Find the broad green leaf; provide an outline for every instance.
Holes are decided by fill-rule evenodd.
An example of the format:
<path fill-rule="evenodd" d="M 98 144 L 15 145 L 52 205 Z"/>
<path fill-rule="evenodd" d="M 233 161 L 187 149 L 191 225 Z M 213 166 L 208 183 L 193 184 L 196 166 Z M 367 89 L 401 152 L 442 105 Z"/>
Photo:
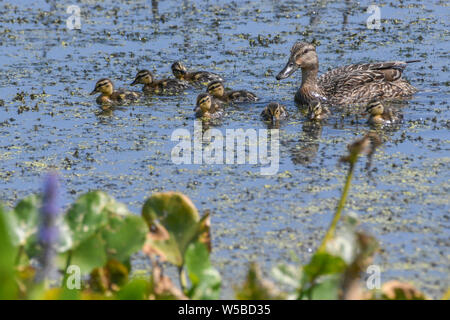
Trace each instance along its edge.
<path fill-rule="evenodd" d="M 190 281 L 192 286 L 189 291 L 189 298 L 196 300 L 202 300 L 219 299 L 220 295 L 221 279 L 220 275 L 217 270 L 213 268 L 210 262 L 208 249 L 202 242 L 196 242 L 189 245 L 186 251 L 185 260 L 185 264 Z"/>
<path fill-rule="evenodd" d="M 63 247 L 67 251 L 62 257 L 66 259 L 71 255 L 71 264 L 79 265 L 83 273 L 89 273 L 95 268 L 101 267 L 109 260 L 113 259 L 123 263 L 127 263 L 131 255 L 141 249 L 144 243 L 147 230 L 145 223 L 141 217 L 131 214 L 123 204 L 101 191 L 93 191 L 81 196 L 72 206 L 65 216 L 62 225 L 65 237 L 61 238 L 59 250 L 61 253 Z M 65 267 L 65 262 L 62 262 L 62 267 Z"/>
<path fill-rule="evenodd" d="M 155 194 L 148 199 L 143 206 L 142 215 L 146 221 L 150 229 L 150 235 L 147 244 L 163 258 L 172 263 L 178 266 L 182 266 L 184 262 L 183 259 L 187 246 L 198 237 L 200 228 L 199 223 L 200 219 L 196 208 L 189 198 L 180 193 L 172 192 L 160 193 Z"/>
<path fill-rule="evenodd" d="M 94 191 L 83 195 L 74 203 L 65 215 L 64 219 L 68 226 L 71 232 L 73 245 L 75 247 L 87 239 L 91 237 L 103 226 L 107 224 L 108 218 L 108 208 L 114 200 L 109 196 L 103 192 L 99 191 Z"/>
<path fill-rule="evenodd" d="M 65 265 L 65 261 L 67 261 L 69 255 L 71 255 L 70 261 L 70 265 L 77 265 L 81 270 L 82 274 L 86 274 L 91 272 L 94 268 L 103 266 L 107 261 L 106 247 L 104 241 L 99 234 L 93 234 L 90 238 L 86 239 L 75 248 L 62 256 L 62 260 L 59 261 L 64 269 Z"/>
<path fill-rule="evenodd" d="M 313 255 L 309 264 L 304 267 L 303 269 L 306 275 L 310 281 L 320 276 L 339 273 L 343 272 L 347 266 L 344 260 L 340 257 L 334 256 L 328 253 L 324 252 L 320 252 Z"/>
<path fill-rule="evenodd" d="M 141 217 L 132 215 L 125 216 L 111 215 L 108 220 L 108 224 L 102 229 L 102 237 L 105 242 L 108 259 L 114 259 L 123 263 L 127 261 L 131 255 L 140 250 L 145 242 L 147 231 L 147 227 L 144 221 Z"/>
<path fill-rule="evenodd" d="M 33 238 L 32 242 L 36 242 L 36 233 L 38 232 L 41 201 L 40 197 L 33 195 L 23 199 L 19 202 L 11 213 L 14 214 L 16 221 L 16 226 L 15 233 L 17 236 L 18 245 L 24 246 L 28 246 L 33 245 L 29 240 Z"/>
<path fill-rule="evenodd" d="M 117 293 L 116 298 L 120 300 L 144 300 L 148 299 L 150 284 L 147 280 L 143 279 L 133 279 L 127 284 Z"/>
<path fill-rule="evenodd" d="M 310 298 L 313 300 L 337 300 L 339 297 L 340 282 L 341 278 L 339 275 L 333 274 L 335 275 L 330 275 L 322 277 L 310 288 Z"/>
<path fill-rule="evenodd" d="M 14 245 L 8 229 L 8 227 L 11 225 L 7 222 L 9 213 L 4 211 L 0 204 L 0 300 L 13 299 L 17 298 L 17 293 L 18 289 L 16 284 L 15 277 L 14 263 L 17 255 L 17 249 Z"/>

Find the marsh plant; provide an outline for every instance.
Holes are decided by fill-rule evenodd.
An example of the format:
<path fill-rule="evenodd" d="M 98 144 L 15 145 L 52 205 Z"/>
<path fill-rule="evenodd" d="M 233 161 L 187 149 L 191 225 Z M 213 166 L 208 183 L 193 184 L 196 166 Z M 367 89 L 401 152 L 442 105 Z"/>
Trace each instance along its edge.
<path fill-rule="evenodd" d="M 220 299 L 221 277 L 210 261 L 211 241 L 209 211 L 201 216 L 189 198 L 178 192 L 154 193 L 143 205 L 140 216 L 130 212 L 127 207 L 102 191 L 92 191 L 80 196 L 63 214 L 58 205 L 58 179 L 54 173 L 47 178 L 42 195 L 32 195 L 22 200 L 11 210 L 0 208 L 0 299 Z M 334 216 L 322 242 L 307 264 L 300 266 L 281 264 L 272 271 L 273 281 L 265 277 L 255 263 L 251 264 L 244 283 L 236 286 L 236 298 L 241 299 L 426 299 L 425 295 L 409 284 L 396 281 L 387 282 L 379 289 L 379 285 L 365 285 L 363 274 L 374 270 L 372 262 L 379 245 L 374 237 L 358 230 L 356 217 L 349 215 L 343 216 L 345 203 L 350 191 L 351 182 L 359 157 L 367 154 L 369 167 L 373 153 L 381 141 L 375 134 L 369 134 L 348 146 L 348 154 L 340 159 L 348 167 L 347 176 Z M 149 257 L 151 268 L 148 276 L 130 276 L 132 255 L 140 251 Z M 164 274 L 164 267 L 168 263 L 178 268 L 178 279 L 174 281 Z M 51 275 L 51 270 L 55 270 L 58 276 Z"/>

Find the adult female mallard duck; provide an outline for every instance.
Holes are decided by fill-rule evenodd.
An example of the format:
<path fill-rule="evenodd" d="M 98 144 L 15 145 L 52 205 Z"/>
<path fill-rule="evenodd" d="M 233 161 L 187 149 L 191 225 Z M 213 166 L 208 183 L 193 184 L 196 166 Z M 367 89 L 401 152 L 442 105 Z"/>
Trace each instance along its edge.
<path fill-rule="evenodd" d="M 366 110 L 369 114 L 368 123 L 374 125 L 386 125 L 395 124 L 401 122 L 403 117 L 402 115 L 393 111 L 392 109 L 384 107 L 382 103 L 377 100 L 373 100 L 367 105 Z"/>
<path fill-rule="evenodd" d="M 103 78 L 97 81 L 94 90 L 89 94 L 102 93 L 97 97 L 96 101 L 99 105 L 106 106 L 114 106 L 118 105 L 125 104 L 138 100 L 140 96 L 139 92 L 125 90 L 123 89 L 114 90 L 114 87 L 112 81 L 106 78 Z"/>
<path fill-rule="evenodd" d="M 183 63 L 179 61 L 172 63 L 171 69 L 176 79 L 198 83 L 208 83 L 215 80 L 220 81 L 224 80 L 218 75 L 214 73 L 205 71 L 201 71 L 189 72 Z"/>
<path fill-rule="evenodd" d="M 196 106 L 194 110 L 195 112 L 196 118 L 211 119 L 217 119 L 223 116 L 223 111 L 218 103 L 207 93 L 203 93 L 197 96 Z"/>
<path fill-rule="evenodd" d="M 272 102 L 267 105 L 264 109 L 261 114 L 262 119 L 265 121 L 277 121 L 286 119 L 288 116 L 288 112 L 287 112 L 285 107 L 282 105 L 278 103 Z"/>
<path fill-rule="evenodd" d="M 308 109 L 308 118 L 309 120 L 320 121 L 328 118 L 328 117 L 330 113 L 329 109 L 325 106 L 322 106 L 322 103 L 318 100 L 314 100 L 309 104 Z"/>
<path fill-rule="evenodd" d="M 171 79 L 155 80 L 152 74 L 149 70 L 142 70 L 137 73 L 134 81 L 130 85 L 144 84 L 143 91 L 146 94 L 157 94 L 164 95 L 166 94 L 171 95 L 178 94 L 185 90 L 188 87 L 186 82 L 175 79 Z"/>
<path fill-rule="evenodd" d="M 406 67 L 408 63 L 416 62 L 419 60 L 409 61 L 395 61 L 376 63 L 357 64 L 349 65 L 334 69 L 324 74 L 317 78 L 319 65 L 318 58 L 315 48 L 312 44 L 302 42 L 298 42 L 293 45 L 288 62 L 284 68 L 277 76 L 277 80 L 285 79 L 295 72 L 300 67 L 302 71 L 302 81 L 301 86 L 295 95 L 295 100 L 298 104 L 305 105 L 309 105 L 312 100 L 319 99 L 330 104 L 335 104 L 340 105 L 368 101 L 377 96 L 381 96 L 384 98 L 390 98 L 405 97 L 414 94 L 417 90 L 402 78 L 402 72 Z"/>
<path fill-rule="evenodd" d="M 243 90 L 230 91 L 226 91 L 221 81 L 213 81 L 208 84 L 207 88 L 207 92 L 211 95 L 218 100 L 226 103 L 233 102 L 253 102 L 258 100 L 257 96 L 249 91 Z"/>

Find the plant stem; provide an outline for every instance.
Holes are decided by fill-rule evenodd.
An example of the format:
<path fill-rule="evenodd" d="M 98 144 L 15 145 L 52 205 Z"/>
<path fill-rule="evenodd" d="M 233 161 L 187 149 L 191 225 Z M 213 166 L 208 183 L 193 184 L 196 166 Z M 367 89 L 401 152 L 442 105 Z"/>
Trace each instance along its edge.
<path fill-rule="evenodd" d="M 183 292 L 186 293 L 187 289 L 187 284 L 185 274 L 183 267 L 184 266 L 181 266 L 178 268 L 179 274 L 180 285 Z"/>
<path fill-rule="evenodd" d="M 18 251 L 18 253 L 16 257 L 15 263 L 16 267 L 20 262 L 21 257 L 24 251 L 24 245 L 20 245 Z"/>
<path fill-rule="evenodd" d="M 64 275 L 62 285 L 64 287 L 66 287 L 67 275 L 67 270 L 71 264 L 72 252 L 72 250 L 71 249 L 68 253 L 68 256 L 66 261 L 66 265 L 64 271 Z"/>
<path fill-rule="evenodd" d="M 340 200 L 337 207 L 335 214 L 331 223 L 329 227 L 317 252 L 321 252 L 325 251 L 326 245 L 329 240 L 333 237 L 337 224 L 340 219 L 342 211 L 345 205 L 346 200 L 350 187 L 355 165 L 357 160 L 358 154 L 351 156 L 349 170 L 346 179 L 345 183 Z"/>

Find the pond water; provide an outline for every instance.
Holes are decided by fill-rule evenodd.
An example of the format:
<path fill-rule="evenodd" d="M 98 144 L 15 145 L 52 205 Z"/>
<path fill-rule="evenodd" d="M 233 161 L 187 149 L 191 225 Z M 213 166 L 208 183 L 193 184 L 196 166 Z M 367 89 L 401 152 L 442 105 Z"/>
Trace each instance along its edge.
<path fill-rule="evenodd" d="M 390 60 L 422 60 L 408 66 L 404 75 L 419 91 L 412 99 L 394 105 L 403 113 L 404 121 L 398 128 L 381 131 L 384 143 L 374 156 L 370 177 L 359 162 L 345 212 L 357 213 L 363 227 L 378 239 L 382 249 L 375 262 L 382 267 L 382 283 L 394 278 L 412 282 L 432 297 L 439 298 L 449 285 L 449 127 L 449 4 L 445 0 L 385 2 L 380 4 L 381 29 L 367 29 L 369 1 L 354 2 L 320 1 L 125 1 L 24 1 L 0 2 L 0 162 L 0 201 L 11 206 L 20 198 L 40 190 L 44 172 L 57 169 L 64 183 L 64 204 L 69 203 L 88 190 L 103 189 L 138 213 L 145 199 L 157 191 L 179 190 L 191 198 L 200 211 L 210 210 L 212 214 L 213 262 L 223 275 L 223 298 L 233 298 L 233 286 L 243 280 L 249 261 L 258 261 L 266 273 L 276 264 L 305 262 L 318 245 L 330 222 L 345 178 L 345 167 L 336 165 L 349 143 L 371 130 L 360 110 L 351 107 L 334 111 L 328 122 L 313 130 L 307 130 L 304 112 L 295 106 L 293 98 L 301 78 L 300 71 L 282 82 L 274 77 L 285 65 L 292 45 L 297 39 L 317 44 L 321 72 L 344 64 Z M 285 103 L 291 117 L 280 125 L 280 160 L 278 174 L 270 176 L 260 175 L 260 165 L 175 165 L 171 160 L 171 150 L 177 144 L 170 139 L 174 129 L 183 128 L 193 132 L 195 98 L 202 90 L 192 89 L 177 97 L 152 97 L 134 105 L 108 113 L 102 112 L 89 94 L 98 79 L 108 77 L 119 87 L 129 87 L 138 69 L 149 69 L 159 78 L 170 76 L 170 65 L 177 60 L 183 60 L 188 68 L 214 71 L 225 78 L 227 87 L 251 90 L 260 97 L 260 102 L 227 108 L 227 115 L 216 128 L 225 134 L 226 129 L 267 129 L 258 115 L 270 100 Z M 81 31 L 66 28 L 67 6 L 77 4 L 81 11 Z M 133 261 L 136 268 L 146 268 L 147 259 L 137 255 Z"/>

